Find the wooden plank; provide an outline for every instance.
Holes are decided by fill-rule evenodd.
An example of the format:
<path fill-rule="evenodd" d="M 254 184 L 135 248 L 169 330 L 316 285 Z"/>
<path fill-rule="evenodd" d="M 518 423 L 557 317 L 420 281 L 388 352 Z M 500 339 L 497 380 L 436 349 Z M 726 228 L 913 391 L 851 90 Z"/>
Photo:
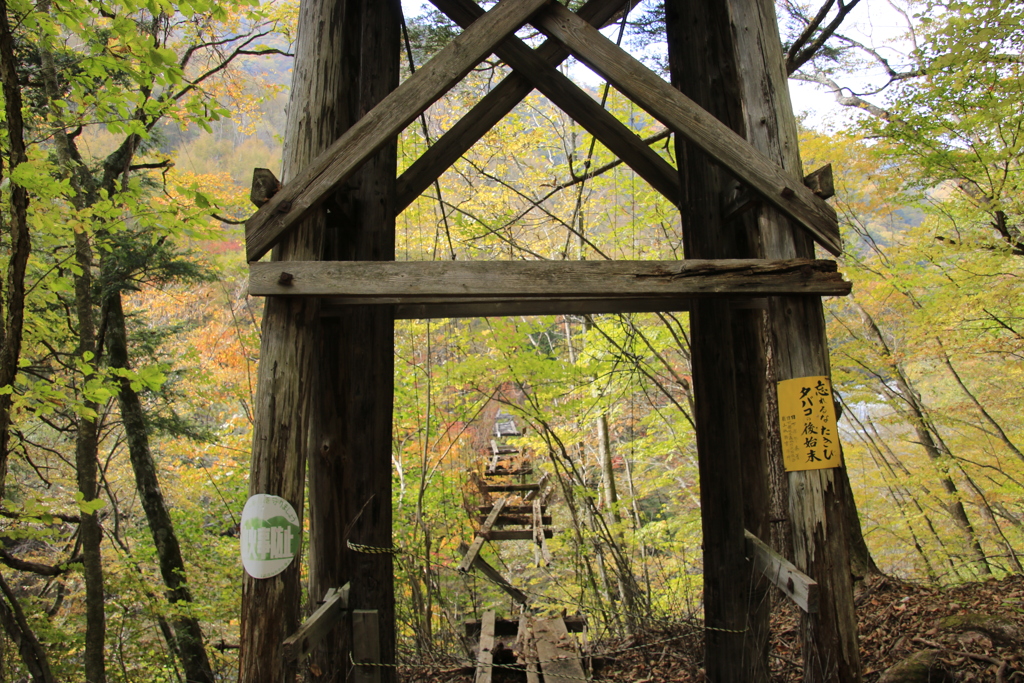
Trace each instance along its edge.
<path fill-rule="evenodd" d="M 428 319 L 525 316 L 530 315 L 571 315 L 655 312 L 678 312 L 691 310 L 692 299 L 678 297 L 649 299 L 556 298 L 541 300 L 535 298 L 515 299 L 457 299 L 449 298 L 414 304 L 401 304 L 397 301 L 381 301 L 382 304 L 393 304 L 394 319 Z M 321 302 L 321 318 L 342 315 L 348 306 L 359 304 L 355 300 L 339 298 L 323 298 Z M 734 309 L 767 309 L 767 299 L 763 297 L 751 298 L 731 296 L 722 304 Z"/>
<path fill-rule="evenodd" d="M 776 260 L 751 259 L 689 260 L 675 261 L 513 261 L 504 262 L 466 261 L 384 262 L 306 261 L 250 263 L 249 294 L 256 296 L 343 296 L 368 304 L 399 301 L 413 303 L 424 297 L 532 297 L 539 298 L 587 296 L 618 297 L 666 297 L 724 295 L 759 296 L 786 294 L 847 295 L 852 286 L 842 278 L 834 261 L 806 259 Z"/>
<path fill-rule="evenodd" d="M 365 115 L 293 179 L 288 182 L 246 222 L 246 243 L 247 259 L 253 261 L 261 257 L 293 226 L 324 200 L 368 159 L 460 80 L 505 38 L 523 25 L 525 21 L 550 0 L 502 0 Z"/>
<path fill-rule="evenodd" d="M 495 439 L 490 440 L 492 452 L 496 455 L 501 454 L 515 454 L 519 453 L 519 449 L 517 447 L 497 442 Z"/>
<path fill-rule="evenodd" d="M 542 513 L 540 500 L 534 500 L 533 504 L 532 525 L 533 539 L 539 549 L 541 559 L 547 564 L 553 563 L 553 558 L 546 544 L 545 539 L 549 537 L 545 528 L 545 523 L 550 524 L 550 517 L 547 517 L 547 522 L 545 522 L 545 517 Z"/>
<path fill-rule="evenodd" d="M 503 509 L 503 514 L 514 514 L 527 515 L 532 514 L 532 505 L 506 505 Z M 483 513 L 489 513 L 492 507 L 488 505 L 481 505 L 477 509 Z M 546 510 L 546 504 L 541 506 L 542 511 Z"/>
<path fill-rule="evenodd" d="M 475 683 L 491 683 L 493 668 L 493 649 L 495 645 L 495 610 L 489 610 L 484 613 L 480 632 Z"/>
<path fill-rule="evenodd" d="M 533 471 L 532 467 L 526 467 L 511 469 L 507 469 L 499 466 L 493 469 L 489 469 L 484 472 L 485 477 L 492 477 L 523 476 L 531 474 Z"/>
<path fill-rule="evenodd" d="M 517 515 L 501 514 L 493 526 L 498 527 L 515 525 L 526 526 L 532 526 L 533 522 L 533 515 Z M 542 524 L 549 525 L 553 522 L 550 515 L 542 515 Z M 480 522 L 484 521 L 486 517 L 482 515 L 478 518 Z"/>
<path fill-rule="evenodd" d="M 613 115 L 519 39 L 513 36 L 496 47 L 494 52 L 516 71 L 526 77 L 533 86 L 601 142 L 614 154 L 623 160 L 639 175 L 674 204 L 678 204 L 680 193 L 680 180 L 675 169 Z M 461 26 L 467 27 L 483 14 L 483 10 L 472 0 L 430 0 L 434 5 Z"/>
<path fill-rule="evenodd" d="M 521 620 L 515 619 L 506 619 L 498 618 L 495 622 L 495 635 L 501 637 L 514 636 L 521 632 Z M 581 633 L 586 627 L 587 621 L 583 615 L 568 615 L 562 618 L 569 633 Z M 481 620 L 465 620 L 463 624 L 465 635 L 470 638 L 476 638 L 481 633 Z"/>
<path fill-rule="evenodd" d="M 582 680 L 586 680 L 580 660 L 574 648 L 569 641 L 564 621 L 560 617 L 555 619 L 535 620 L 533 626 L 538 656 L 545 683 L 577 683 Z"/>
<path fill-rule="evenodd" d="M 513 72 L 503 80 L 412 164 L 398 179 L 396 185 L 396 213 L 400 213 L 448 168 L 478 141 L 533 90 L 533 85 L 521 74 Z M 590 0 L 579 10 L 578 15 L 593 25 L 600 26 L 618 13 L 625 3 L 621 0 Z M 556 41 L 548 40 L 537 49 L 537 53 L 551 66 L 556 66 L 568 56 L 568 51 Z"/>
<path fill-rule="evenodd" d="M 380 663 L 379 615 L 377 610 L 353 610 L 352 615 L 352 655 L 356 664 L 353 677 L 354 683 L 381 683 L 381 666 L 359 666 L 362 662 L 375 663 Z"/>
<path fill-rule="evenodd" d="M 828 164 L 804 176 L 804 184 L 811 189 L 814 194 L 824 199 L 832 198 L 835 194 L 834 180 L 832 164 Z"/>
<path fill-rule="evenodd" d="M 753 561 L 756 570 L 760 571 L 780 590 L 785 594 L 805 612 L 810 614 L 818 612 L 819 600 L 819 585 L 785 558 L 776 552 L 749 531 L 745 530 L 748 557 Z"/>
<path fill-rule="evenodd" d="M 525 500 L 529 502 L 537 498 L 543 503 L 545 502 L 546 492 L 544 496 L 539 496 L 540 493 L 544 488 L 548 482 L 551 476 L 550 473 L 545 473 L 537 483 L 537 487 L 535 490 L 531 491 L 525 496 Z M 542 506 L 542 508 L 546 506 Z"/>
<path fill-rule="evenodd" d="M 494 568 L 477 554 L 473 561 L 472 566 L 481 572 L 500 588 L 508 594 L 517 602 L 522 605 L 526 605 L 529 601 L 528 596 L 510 583 Z M 459 550 L 464 556 L 468 554 L 469 546 L 464 543 L 460 543 Z"/>
<path fill-rule="evenodd" d="M 802 184 L 801 179 L 786 172 L 742 137 L 723 124 L 584 21 L 560 4 L 552 4 L 531 21 L 539 30 L 565 44 L 575 56 L 605 78 L 624 94 L 663 123 L 686 138 L 759 193 L 769 202 L 811 233 L 825 249 L 835 255 L 841 254 L 842 247 L 835 210 Z"/>
<path fill-rule="evenodd" d="M 487 536 L 507 501 L 507 498 L 500 498 L 493 505 L 490 513 L 478 531 L 476 536 L 464 556 L 458 568 L 460 572 L 468 572 L 477 557 L 482 546 Z M 491 487 L 483 487 L 488 489 Z"/>
<path fill-rule="evenodd" d="M 495 530 L 493 529 L 488 532 L 488 540 L 495 541 L 520 540 L 534 540 L 534 531 L 531 529 L 509 529 Z M 553 530 L 549 528 L 543 530 L 544 538 L 551 538 L 553 535 Z"/>
<path fill-rule="evenodd" d="M 506 414 L 500 414 L 495 417 L 495 435 L 500 438 L 508 436 L 520 436 L 521 432 L 517 427 L 514 416 Z"/>
<path fill-rule="evenodd" d="M 350 584 L 346 584 L 341 588 L 333 588 L 328 590 L 321 605 L 302 625 L 297 632 L 285 640 L 282 645 L 285 661 L 293 661 L 305 655 L 313 649 L 319 642 L 333 627 L 348 607 Z"/>
<path fill-rule="evenodd" d="M 533 633 L 533 619 L 524 613 L 520 618 L 519 629 L 519 636 L 521 656 L 520 659 L 525 668 L 526 677 L 527 683 L 540 683 L 540 670 L 539 659 L 536 648 L 536 640 Z"/>
<path fill-rule="evenodd" d="M 490 492 L 508 492 L 531 491 L 535 491 L 539 489 L 539 484 L 535 483 L 528 483 L 526 484 L 489 484 L 485 485 L 485 489 Z"/>

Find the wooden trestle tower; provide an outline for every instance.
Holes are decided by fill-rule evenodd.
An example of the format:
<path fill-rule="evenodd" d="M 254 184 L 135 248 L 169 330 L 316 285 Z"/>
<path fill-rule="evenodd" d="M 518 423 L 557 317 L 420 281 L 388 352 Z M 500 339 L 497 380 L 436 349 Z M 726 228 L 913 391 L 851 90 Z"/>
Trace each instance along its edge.
<path fill-rule="evenodd" d="M 398 86 L 399 24 L 397 0 L 302 0 L 283 171 L 284 181 L 245 225 L 251 294 L 266 296 L 250 489 L 286 498 L 302 517 L 306 472 L 309 465 L 309 598 L 315 604 L 331 596 L 318 614 L 334 614 L 345 604 L 352 613 L 323 637 L 323 615 L 300 635 L 321 639 L 307 668 L 310 680 L 395 680 L 392 667 L 352 666 L 354 647 L 366 661 L 394 662 L 394 598 L 391 554 L 356 552 L 350 546 L 391 547 L 391 427 L 394 319 L 520 314 L 690 310 L 705 553 L 706 670 L 710 681 L 766 681 L 767 613 L 763 596 L 769 574 L 810 612 L 804 618 L 805 681 L 860 681 L 849 561 L 845 545 L 845 474 L 841 468 L 787 473 L 796 571 L 756 539 L 768 539 L 766 345 L 771 344 L 777 380 L 830 374 L 820 296 L 849 293 L 833 262 L 813 260 L 813 242 L 835 255 L 842 250 L 835 212 L 801 180 L 795 125 L 789 103 L 773 0 L 665 0 L 672 86 L 597 32 L 621 13 L 630 0 L 590 0 L 575 14 L 553 0 L 501 0 L 486 13 L 472 0 L 431 0 L 466 31 Z M 686 261 L 528 262 L 394 262 L 394 217 L 535 87 L 681 208 Z M 291 680 L 309 640 L 281 643 L 300 628 L 300 568 L 294 563 L 273 579 L 244 578 L 240 682 L 263 683 Z M 396 180 L 395 136 L 493 51 L 515 70 Z M 554 67 L 571 53 L 677 134 L 676 171 Z M 534 51 L 512 35 L 528 22 L 550 38 Z M 369 643 L 353 624 L 379 623 L 380 637 Z M 273 248 L 272 261 L 256 262 Z"/>

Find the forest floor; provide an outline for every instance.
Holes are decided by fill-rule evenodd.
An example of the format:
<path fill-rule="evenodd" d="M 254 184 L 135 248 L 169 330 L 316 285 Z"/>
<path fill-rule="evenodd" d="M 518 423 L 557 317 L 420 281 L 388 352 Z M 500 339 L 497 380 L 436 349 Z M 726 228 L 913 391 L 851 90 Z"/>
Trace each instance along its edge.
<path fill-rule="evenodd" d="M 856 592 L 864 683 L 969 682 L 1024 683 L 1024 577 L 1016 577 L 944 588 L 929 587 L 885 577 L 873 577 Z M 691 623 L 647 631 L 623 640 L 590 642 L 589 680 L 640 683 L 703 682 L 702 635 Z M 798 610 L 780 602 L 772 616 L 772 638 L 770 648 L 771 681 L 782 683 L 802 681 Z M 473 669 L 416 668 L 403 671 L 402 682 L 415 683 L 447 681 L 473 683 Z M 518 683 L 527 679 L 523 673 L 506 669 L 494 669 L 493 683 Z M 920 673 L 915 677 L 906 672 L 914 667 L 905 663 L 885 677 L 886 671 L 911 657 Z"/>

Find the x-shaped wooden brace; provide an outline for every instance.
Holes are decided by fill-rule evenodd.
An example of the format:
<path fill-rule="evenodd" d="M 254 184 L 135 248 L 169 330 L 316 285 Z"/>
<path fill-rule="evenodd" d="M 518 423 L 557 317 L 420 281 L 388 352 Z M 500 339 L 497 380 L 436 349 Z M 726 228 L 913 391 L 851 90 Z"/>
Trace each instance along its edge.
<path fill-rule="evenodd" d="M 584 19 L 551 0 L 502 0 L 369 112 L 296 177 L 287 183 L 246 222 L 247 259 L 255 262 L 382 147 L 452 87 L 494 50 L 558 105 L 575 107 L 577 120 L 661 191 L 673 192 L 668 165 L 645 146 L 640 147 L 621 132 L 626 128 L 583 100 L 589 97 L 518 40 L 508 38 L 528 21 L 555 40 L 661 122 L 697 146 L 806 230 L 831 253 L 838 255 L 842 249 L 835 211 L 797 179 L 789 175 L 742 138 L 602 35 Z M 434 3 L 467 21 L 480 12 L 475 3 L 458 0 L 438 0 Z"/>

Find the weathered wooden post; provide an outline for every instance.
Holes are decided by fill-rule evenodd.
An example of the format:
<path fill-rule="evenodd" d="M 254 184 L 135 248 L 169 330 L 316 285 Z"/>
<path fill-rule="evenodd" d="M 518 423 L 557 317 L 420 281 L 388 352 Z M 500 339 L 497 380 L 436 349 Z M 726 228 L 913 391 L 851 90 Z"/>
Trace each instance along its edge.
<path fill-rule="evenodd" d="M 255 421 L 250 476 L 250 495 L 269 494 L 285 498 L 302 519 L 305 481 L 305 470 L 314 405 L 309 383 L 317 375 L 319 312 L 319 299 L 270 297 L 265 302 L 254 417 Z M 296 558 L 284 572 L 270 578 L 257 579 L 245 574 L 243 581 L 239 670 L 240 683 L 274 683 L 294 679 L 295 668 L 282 657 L 282 642 L 298 629 L 301 603 L 300 562 Z M 322 251 L 323 211 L 312 214 L 273 251 L 273 261 L 318 260 Z M 331 141 L 317 127 L 289 125 L 286 135 L 283 177 L 290 178 Z M 307 100 L 316 89 L 292 86 L 289 106 L 294 111 L 308 108 Z M 307 28 L 305 46 L 300 42 L 299 49 L 315 55 L 319 41 Z"/>
<path fill-rule="evenodd" d="M 322 319 L 319 342 L 320 374 L 310 382 L 319 399 L 309 477 L 310 542 L 309 571 L 311 601 L 335 586 L 351 583 L 350 608 L 373 611 L 374 630 L 363 632 L 360 642 L 382 662 L 394 662 L 394 594 L 392 554 L 351 551 L 349 544 L 388 549 L 392 543 L 391 453 L 394 329 L 391 306 L 346 306 Z M 305 87 L 322 90 L 317 96 L 323 113 L 313 109 L 303 113 L 314 126 L 326 113 L 338 137 L 398 86 L 400 45 L 397 2 L 376 0 L 318 0 L 318 31 L 337 40 L 337 49 L 326 55 L 321 51 L 302 68 L 317 70 Z M 328 205 L 323 260 L 328 261 L 394 261 L 394 191 L 396 172 L 396 145 L 391 141 L 336 191 Z M 362 622 L 344 620 L 312 654 L 308 681 L 344 681 L 356 640 L 348 625 Z M 394 681 L 395 669 L 388 667 L 361 667 L 355 672 L 360 680 Z M 380 638 L 371 648 L 367 638 Z M 330 9 L 330 19 L 320 18 Z"/>
<path fill-rule="evenodd" d="M 849 555 L 846 542 L 848 536 L 843 487 L 846 481 L 835 468 L 788 473 L 790 512 L 796 565 L 820 585 L 820 612 L 803 616 L 804 681 L 852 683 L 862 680 Z M 731 14 L 742 89 L 748 141 L 794 175 L 802 176 L 796 123 L 792 111 L 773 0 L 728 0 L 721 8 Z M 828 347 L 821 299 L 815 296 L 771 297 L 769 310 L 778 380 L 830 375 Z M 766 204 L 759 208 L 759 225 L 766 259 L 813 256 L 815 246 L 807 234 L 795 227 L 777 211 Z"/>
<path fill-rule="evenodd" d="M 746 558 L 744 527 L 758 535 L 766 535 L 768 502 L 766 446 L 764 315 L 761 310 L 737 309 L 720 300 L 697 300 L 690 314 L 704 550 L 705 666 L 709 681 L 767 681 L 768 602 L 765 581 Z M 725 124 L 742 134 L 743 124 L 737 74 L 733 65 L 730 26 L 717 1 L 666 1 L 667 36 L 673 85 Z M 687 258 L 760 258 L 755 224 L 749 214 L 728 215 L 726 198 L 734 182 L 731 176 L 693 145 L 678 137 L 676 146 L 681 179 L 684 246 Z"/>

